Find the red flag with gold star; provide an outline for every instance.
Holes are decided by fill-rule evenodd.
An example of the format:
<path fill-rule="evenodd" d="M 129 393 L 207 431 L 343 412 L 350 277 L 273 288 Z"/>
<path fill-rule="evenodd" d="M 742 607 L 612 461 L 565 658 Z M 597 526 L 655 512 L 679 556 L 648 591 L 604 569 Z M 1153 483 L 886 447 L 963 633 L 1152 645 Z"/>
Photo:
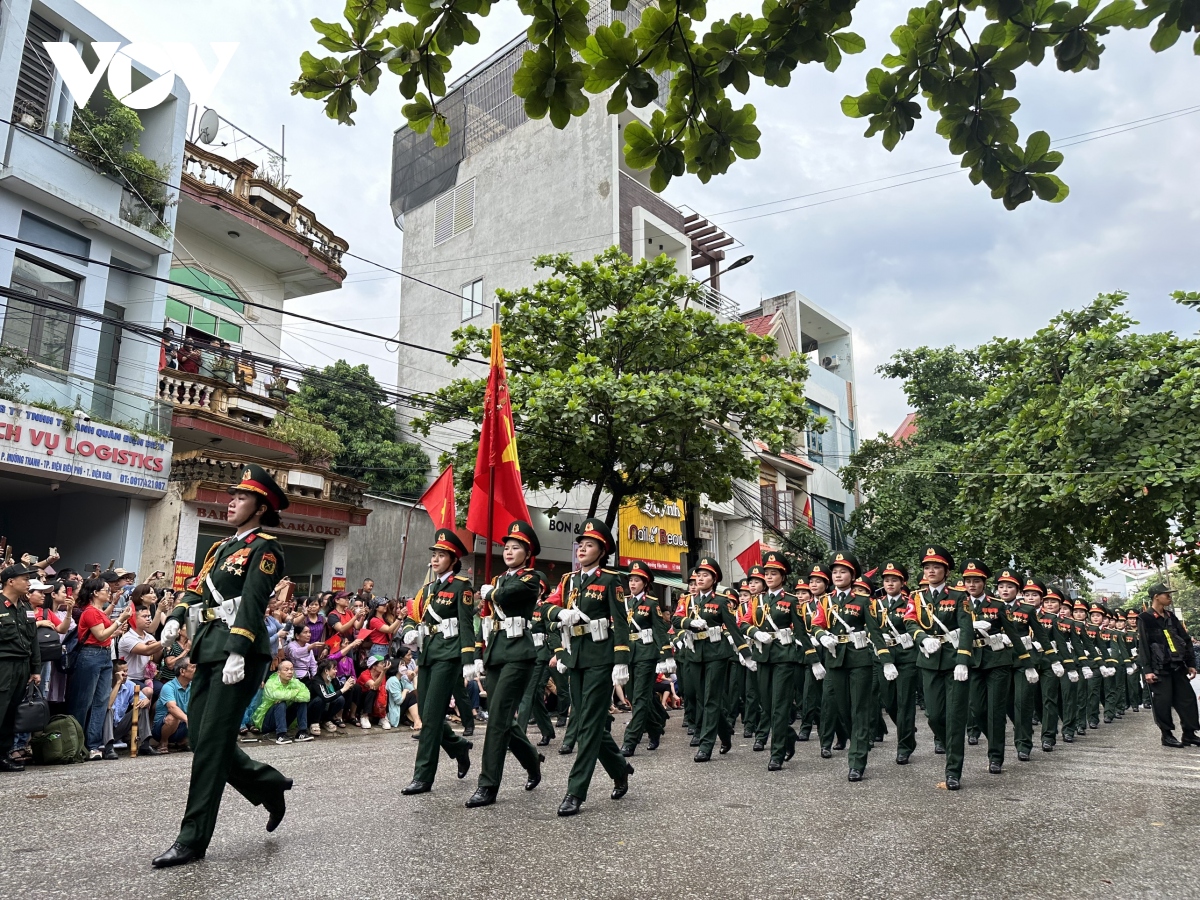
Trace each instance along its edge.
<path fill-rule="evenodd" d="M 490 367 L 479 444 L 467 521 L 468 530 L 497 542 L 502 542 L 510 524 L 515 520 L 530 522 L 521 479 L 499 324 L 493 324 Z M 489 492 L 491 496 L 491 531 L 489 535 Z M 494 480 L 490 477 L 494 466 Z"/>
<path fill-rule="evenodd" d="M 425 508 L 430 515 L 436 530 L 444 528 L 455 529 L 455 522 L 456 514 L 453 469 L 451 465 L 442 473 L 421 497 L 418 503 Z"/>

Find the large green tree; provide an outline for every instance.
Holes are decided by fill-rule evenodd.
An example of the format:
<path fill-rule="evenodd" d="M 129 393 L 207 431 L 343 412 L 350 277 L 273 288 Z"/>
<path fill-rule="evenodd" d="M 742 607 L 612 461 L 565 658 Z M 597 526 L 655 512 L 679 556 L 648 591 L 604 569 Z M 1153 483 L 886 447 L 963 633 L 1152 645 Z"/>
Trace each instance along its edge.
<path fill-rule="evenodd" d="M 292 407 L 315 413 L 340 438 L 341 447 L 334 460 L 334 469 L 340 473 L 367 483 L 376 491 L 405 496 L 415 496 L 424 487 L 429 466 L 427 455 L 418 445 L 398 440 L 395 414 L 385 392 L 365 365 L 352 366 L 343 359 L 320 370 L 312 369 L 305 373 L 291 402 Z"/>
<path fill-rule="evenodd" d="M 998 564 L 1010 563 L 1048 576 L 1079 576 L 1096 548 L 1107 561 L 1130 556 L 1154 563 L 1169 552 L 1180 554 L 1183 569 L 1195 571 L 1200 527 L 1200 459 L 1194 451 L 1195 434 L 1200 433 L 1200 341 L 1165 333 L 1139 333 L 1123 310 L 1124 294 L 1102 295 L 1084 309 L 1062 313 L 1029 339 L 997 339 L 971 350 L 921 348 L 899 353 L 880 372 L 903 380 L 908 400 L 917 413 L 916 437 L 898 445 L 884 434 L 863 443 L 842 475 L 847 486 L 858 481 L 867 498 L 850 522 L 864 553 L 914 556 L 931 539 Z"/>
<path fill-rule="evenodd" d="M 704 181 L 727 170 L 736 158 L 756 158 L 760 134 L 753 105 L 734 102 L 734 94 L 746 95 L 752 79 L 787 87 L 798 64 L 817 63 L 835 71 L 844 54 L 864 51 L 865 41 L 849 29 L 858 0 L 763 0 L 760 15 L 738 14 L 709 23 L 704 0 L 611 1 L 614 17 L 590 15 L 593 0 L 517 0 L 529 23 L 530 46 L 514 76 L 513 87 L 531 118 L 549 117 L 558 129 L 590 108 L 589 95 L 608 93 L 606 109 L 611 114 L 657 102 L 649 127 L 635 120 L 625 128 L 625 157 L 631 167 L 652 169 L 651 182 L 657 191 L 686 170 Z M 1105 46 L 1099 42 L 1110 30 L 1155 28 L 1149 46 L 1158 53 L 1200 27 L 1200 7 L 1195 0 L 1091 0 L 932 0 L 914 8 L 890 35 L 895 48 L 867 75 L 865 92 L 842 100 L 844 114 L 868 119 L 867 137 L 878 135 L 889 151 L 913 128 L 924 106 L 939 117 L 936 129 L 977 185 L 982 181 L 1010 209 L 1033 198 L 1062 201 L 1068 189 L 1053 173 L 1063 160 L 1044 131 L 1033 132 L 1022 145 L 1012 117 L 1021 104 L 1014 93 L 1019 69 L 1039 65 L 1051 54 L 1058 69 L 1067 73 L 1097 68 Z M 385 71 L 398 77 L 408 124 L 443 145 L 449 138 L 449 125 L 437 102 L 446 95 L 452 56 L 461 45 L 479 41 L 476 20 L 490 13 L 494 0 L 346 0 L 342 22 L 311 20 L 327 56 L 304 51 L 292 92 L 323 101 L 328 116 L 352 125 L 358 94 L 373 94 Z M 663 97 L 655 77 L 671 80 Z"/>
<path fill-rule="evenodd" d="M 705 287 L 679 274 L 666 256 L 635 263 L 614 247 L 590 261 L 577 263 L 567 254 L 539 257 L 534 264 L 551 276 L 526 290 L 499 291 L 504 352 L 510 367 L 510 389 L 523 479 L 530 489 L 591 487 L 588 515 L 597 514 L 604 493 L 611 499 L 604 516 L 611 525 L 623 500 L 697 502 L 702 494 L 719 503 L 731 498 L 734 479 L 757 479 L 757 463 L 746 451 L 756 440 L 775 448 L 791 446 L 810 419 L 803 393 L 808 368 L 802 357 L 778 358 L 774 340 L 749 333 L 739 322 L 723 322 L 702 307 Z M 486 378 L 457 379 L 435 393 L 413 427 L 427 434 L 433 426 L 460 420 L 476 424 L 475 437 L 456 446 L 460 485 L 469 483 L 474 466 Z M 490 355 L 491 331 L 469 325 L 454 332 L 456 355 Z"/>

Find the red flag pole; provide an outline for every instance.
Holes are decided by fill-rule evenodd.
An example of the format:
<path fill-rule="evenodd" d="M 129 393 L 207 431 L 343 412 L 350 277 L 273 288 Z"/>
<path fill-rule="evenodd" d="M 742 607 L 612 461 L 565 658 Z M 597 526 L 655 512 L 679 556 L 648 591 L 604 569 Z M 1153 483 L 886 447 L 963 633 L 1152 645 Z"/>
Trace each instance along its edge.
<path fill-rule="evenodd" d="M 402 552 L 399 569 L 398 584 L 396 594 L 396 600 L 402 596 L 402 582 L 408 543 L 409 541 L 409 530 L 412 515 L 415 509 L 415 504 L 410 509 L 407 515 L 404 533 L 402 540 Z"/>

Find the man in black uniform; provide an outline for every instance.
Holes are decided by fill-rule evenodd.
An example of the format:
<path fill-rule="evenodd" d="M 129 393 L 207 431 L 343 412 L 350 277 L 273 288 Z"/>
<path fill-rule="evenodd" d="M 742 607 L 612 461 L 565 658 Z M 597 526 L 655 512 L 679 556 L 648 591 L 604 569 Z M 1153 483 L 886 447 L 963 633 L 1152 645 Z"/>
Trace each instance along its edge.
<path fill-rule="evenodd" d="M 267 602 L 284 573 L 283 555 L 277 538 L 260 529 L 279 525 L 279 512 L 290 504 L 285 494 L 261 466 L 246 465 L 239 484 L 230 487 L 227 521 L 237 533 L 212 547 L 183 601 L 176 605 L 159 637 L 164 646 L 171 646 L 186 619 L 192 639 L 191 661 L 197 664 L 188 711 L 190 742 L 193 754 L 187 807 L 178 837 L 167 851 L 152 861 L 157 869 L 203 859 L 212 836 L 225 784 L 230 785 L 252 803 L 268 810 L 267 832 L 276 830 L 286 811 L 284 795 L 293 782 L 268 764 L 250 758 L 237 744 L 238 731 L 244 712 L 266 676 L 272 654 L 265 624 Z"/>
<path fill-rule="evenodd" d="M 9 754 L 13 747 L 16 712 L 25 695 L 28 683 L 40 683 L 41 659 L 36 632 L 35 612 L 27 598 L 31 575 L 38 574 L 36 569 L 23 563 L 17 563 L 0 571 L 0 670 L 0 771 L 17 772 L 24 770 L 24 764 L 10 758 Z"/>
<path fill-rule="evenodd" d="M 1154 717 L 1161 731 L 1163 746 L 1176 747 L 1187 745 L 1200 746 L 1200 739 L 1197 735 L 1200 723 L 1196 697 L 1189 681 L 1197 676 L 1197 663 L 1191 639 L 1179 618 L 1170 609 L 1172 591 L 1160 582 L 1150 586 L 1151 607 L 1138 616 L 1138 635 L 1139 657 L 1144 668 L 1145 678 L 1151 689 Z M 1172 707 L 1178 713 L 1183 734 L 1182 742 L 1173 733 Z"/>

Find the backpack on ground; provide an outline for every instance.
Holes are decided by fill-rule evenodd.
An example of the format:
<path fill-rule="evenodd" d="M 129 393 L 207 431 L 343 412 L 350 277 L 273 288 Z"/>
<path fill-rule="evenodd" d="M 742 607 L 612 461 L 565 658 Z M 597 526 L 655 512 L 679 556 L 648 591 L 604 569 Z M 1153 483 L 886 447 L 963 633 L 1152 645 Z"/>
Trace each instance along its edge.
<path fill-rule="evenodd" d="M 69 715 L 57 715 L 50 719 L 41 733 L 34 735 L 30 741 L 34 762 L 39 765 L 69 764 L 84 761 L 87 755 L 84 731 L 75 718 Z"/>

